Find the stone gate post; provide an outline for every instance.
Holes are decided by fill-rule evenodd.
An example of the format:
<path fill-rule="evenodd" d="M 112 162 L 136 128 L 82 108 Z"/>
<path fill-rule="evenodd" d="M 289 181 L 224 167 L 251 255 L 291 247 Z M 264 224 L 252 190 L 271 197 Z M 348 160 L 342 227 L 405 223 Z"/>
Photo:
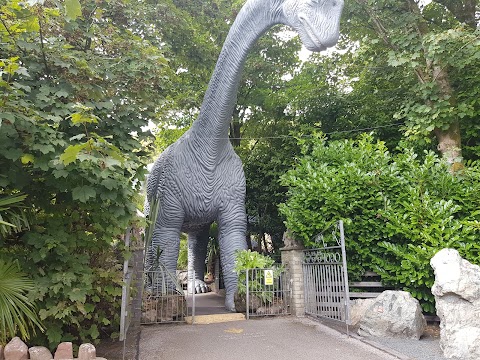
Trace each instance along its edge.
<path fill-rule="evenodd" d="M 304 248 L 302 244 L 295 240 L 288 230 L 284 235 L 283 239 L 285 247 L 281 248 L 281 257 L 282 263 L 290 272 L 292 283 L 292 299 L 291 308 L 292 314 L 299 317 L 303 317 L 305 315 L 304 296 L 304 287 L 303 268 L 302 264 L 303 260 L 303 252 Z"/>

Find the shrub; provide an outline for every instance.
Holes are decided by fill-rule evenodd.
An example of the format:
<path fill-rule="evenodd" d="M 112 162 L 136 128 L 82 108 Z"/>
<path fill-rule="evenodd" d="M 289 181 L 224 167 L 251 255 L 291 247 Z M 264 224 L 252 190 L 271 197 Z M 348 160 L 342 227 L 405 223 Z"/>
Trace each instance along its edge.
<path fill-rule="evenodd" d="M 238 296 L 246 296 L 246 282 L 247 270 L 258 269 L 274 269 L 274 277 L 278 277 L 282 271 L 282 267 L 274 266 L 275 261 L 270 257 L 249 249 L 236 252 L 235 267 L 235 271 L 238 275 Z M 261 300 L 271 302 L 273 299 L 273 294 L 266 292 L 260 290 L 265 288 L 264 283 L 264 273 L 261 271 L 250 272 L 249 277 L 249 292 L 255 292 L 256 296 L 259 296 Z"/>
<path fill-rule="evenodd" d="M 346 242 L 349 276 L 354 279 L 360 277 L 366 269 L 376 271 L 385 283 L 407 290 L 420 300 L 425 311 L 433 313 L 434 305 L 430 290 L 435 277 L 428 261 L 436 252 L 445 247 L 457 248 L 465 258 L 474 263 L 480 263 L 479 250 L 480 246 L 477 242 L 480 214 L 480 166 L 471 162 L 461 171 L 454 174 L 450 173 L 447 165 L 432 152 L 427 152 L 420 157 L 409 149 L 400 149 L 398 154 L 391 154 L 382 141 L 374 141 L 370 135 L 363 135 L 357 140 L 335 141 L 328 143 L 323 139 L 305 144 L 303 156 L 295 167 L 282 177 L 282 183 L 288 187 L 288 200 L 280 206 L 280 211 L 285 215 L 287 227 L 308 246 L 314 246 L 313 237 L 327 228 L 332 220 L 344 219 L 345 223 Z"/>

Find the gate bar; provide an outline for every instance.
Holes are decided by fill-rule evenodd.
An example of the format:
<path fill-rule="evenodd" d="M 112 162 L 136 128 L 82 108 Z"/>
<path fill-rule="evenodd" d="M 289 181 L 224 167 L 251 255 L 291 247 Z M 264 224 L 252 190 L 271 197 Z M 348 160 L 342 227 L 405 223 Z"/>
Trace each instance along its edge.
<path fill-rule="evenodd" d="M 344 287 L 345 291 L 345 319 L 347 334 L 348 337 L 349 335 L 350 311 L 350 304 L 349 287 L 347 267 L 344 232 L 343 220 L 339 220 L 339 225 L 341 241 L 342 256 L 343 268 L 344 281 L 345 285 Z"/>

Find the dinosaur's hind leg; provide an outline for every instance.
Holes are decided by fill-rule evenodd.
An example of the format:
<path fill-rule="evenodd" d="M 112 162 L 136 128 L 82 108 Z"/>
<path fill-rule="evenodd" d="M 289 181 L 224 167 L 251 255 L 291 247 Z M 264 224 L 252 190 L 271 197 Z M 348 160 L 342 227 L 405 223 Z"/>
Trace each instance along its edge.
<path fill-rule="evenodd" d="M 238 275 L 234 272 L 235 260 L 235 255 L 238 250 L 242 250 L 247 248 L 246 237 L 246 218 L 244 204 L 240 203 L 221 213 L 218 220 L 219 234 L 219 241 L 221 261 L 224 280 L 226 290 L 225 305 L 226 309 L 235 313 L 234 295 L 238 287 Z"/>
<path fill-rule="evenodd" d="M 192 286 L 191 282 L 193 270 L 195 270 L 195 293 L 204 293 L 209 291 L 208 285 L 204 282 L 205 268 L 205 263 L 209 238 L 209 234 L 210 224 L 209 224 L 197 232 L 192 232 L 188 234 L 188 264 L 189 282 L 188 284 L 189 294 L 192 290 Z"/>

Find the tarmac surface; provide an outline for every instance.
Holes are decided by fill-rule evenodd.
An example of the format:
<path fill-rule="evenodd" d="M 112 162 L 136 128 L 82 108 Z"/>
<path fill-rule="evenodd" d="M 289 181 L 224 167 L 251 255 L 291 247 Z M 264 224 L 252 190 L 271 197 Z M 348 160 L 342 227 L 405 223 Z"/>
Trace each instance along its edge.
<path fill-rule="evenodd" d="M 236 318 L 224 310 L 223 297 L 213 293 L 196 295 L 196 322 L 212 313 L 217 321 L 207 324 L 198 324 L 191 325 L 179 324 L 144 325 L 139 328 L 133 329 L 127 339 L 125 351 L 121 342 L 105 344 L 97 350 L 97 354 L 111 360 L 182 360 L 186 359 L 201 360 L 271 360 L 308 360 L 313 359 L 330 360 L 445 360 L 440 349 L 438 335 L 427 334 L 420 340 L 373 338 L 366 338 L 356 335 L 355 328 L 346 333 L 346 325 L 320 319 L 300 318 L 292 316 L 255 318 L 247 321 L 228 321 Z"/>
<path fill-rule="evenodd" d="M 397 358 L 359 340 L 340 333 L 306 318 L 284 317 L 275 317 L 244 321 L 236 321 L 203 325 L 168 325 L 143 327 L 140 335 L 139 354 L 138 358 L 142 360 L 177 360 L 194 359 L 263 360 L 273 359 L 284 360 L 322 359 L 329 360 L 392 360 Z"/>

